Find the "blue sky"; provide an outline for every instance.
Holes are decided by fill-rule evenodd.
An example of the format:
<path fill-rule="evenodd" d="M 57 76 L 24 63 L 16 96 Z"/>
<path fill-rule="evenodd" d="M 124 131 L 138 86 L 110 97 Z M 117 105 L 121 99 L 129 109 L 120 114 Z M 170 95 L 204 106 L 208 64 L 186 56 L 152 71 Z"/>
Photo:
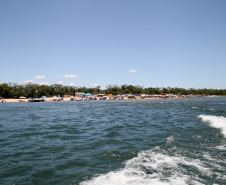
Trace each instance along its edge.
<path fill-rule="evenodd" d="M 68 85 L 92 87 L 99 84 L 103 90 L 108 85 L 120 85 L 124 84 L 133 85 L 139 85 L 145 87 L 169 87 L 226 89 L 226 0 L 141 0 L 54 0 L 42 0 L 38 1 L 24 0 L 9 0 L 0 2 L 0 83 L 14 83 L 23 84 L 29 81 L 49 85 L 57 83 L 64 85 Z"/>

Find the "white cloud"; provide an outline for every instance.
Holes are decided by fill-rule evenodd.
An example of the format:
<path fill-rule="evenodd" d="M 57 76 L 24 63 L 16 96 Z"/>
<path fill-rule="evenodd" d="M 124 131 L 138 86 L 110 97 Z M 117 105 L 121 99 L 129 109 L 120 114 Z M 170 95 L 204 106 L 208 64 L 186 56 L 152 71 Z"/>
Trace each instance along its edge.
<path fill-rule="evenodd" d="M 62 84 L 63 82 L 64 81 L 60 81 L 56 84 Z"/>
<path fill-rule="evenodd" d="M 137 71 L 136 69 L 132 69 L 130 70 L 129 71 L 129 72 L 133 72 L 133 73 Z"/>
<path fill-rule="evenodd" d="M 24 83 L 26 84 L 30 84 L 28 83 L 32 84 L 43 85 L 47 85 L 49 83 L 47 82 L 40 82 L 40 83 L 32 81 L 33 80 L 25 80 Z"/>
<path fill-rule="evenodd" d="M 36 76 L 33 78 L 38 79 L 43 79 L 47 77 L 43 75 L 39 75 L 41 76 Z"/>
<path fill-rule="evenodd" d="M 39 82 L 41 83 L 37 83 L 35 84 L 42 85 L 48 85 L 48 82 Z"/>
<path fill-rule="evenodd" d="M 76 75 L 75 75 L 68 74 L 63 76 L 66 78 L 78 78 L 78 76 Z"/>
<path fill-rule="evenodd" d="M 92 86 L 90 87 L 94 88 L 101 85 L 97 84 L 92 84 Z"/>
<path fill-rule="evenodd" d="M 25 80 L 24 83 L 26 84 L 31 83 L 35 83 L 31 80 Z"/>
<path fill-rule="evenodd" d="M 58 78 L 61 78 L 61 75 L 58 75 Z"/>
<path fill-rule="evenodd" d="M 68 85 L 70 86 L 74 86 L 74 83 L 72 82 Z"/>

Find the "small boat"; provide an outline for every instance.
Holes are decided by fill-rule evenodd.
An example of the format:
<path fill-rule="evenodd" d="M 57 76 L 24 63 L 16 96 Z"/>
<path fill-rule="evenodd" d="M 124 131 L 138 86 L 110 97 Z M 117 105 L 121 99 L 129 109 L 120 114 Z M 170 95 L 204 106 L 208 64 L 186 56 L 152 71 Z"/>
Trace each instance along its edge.
<path fill-rule="evenodd" d="M 28 102 L 45 102 L 45 100 L 43 99 L 32 99 L 28 100 Z"/>

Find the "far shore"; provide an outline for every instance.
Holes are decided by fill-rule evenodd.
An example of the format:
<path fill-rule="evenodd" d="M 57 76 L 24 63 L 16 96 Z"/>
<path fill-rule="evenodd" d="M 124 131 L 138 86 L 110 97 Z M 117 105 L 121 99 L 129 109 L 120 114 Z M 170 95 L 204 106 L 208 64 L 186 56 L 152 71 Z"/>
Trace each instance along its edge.
<path fill-rule="evenodd" d="M 19 103 L 24 102 L 29 102 L 30 99 L 2 99 L 6 101 L 6 103 L 14 103 L 21 102 Z M 47 102 L 51 102 L 54 101 L 54 98 L 47 98 L 43 101 Z M 63 98 L 59 101 L 71 101 L 71 99 L 69 98 Z M 123 99 L 129 99 L 127 97 Z M 109 98 L 106 98 L 106 100 L 109 100 Z M 98 97 L 97 100 L 99 100 Z M 75 101 L 77 100 L 72 100 Z M 94 101 L 93 99 L 92 101 Z"/>
<path fill-rule="evenodd" d="M 24 102 L 29 102 L 30 99 L 26 99 L 28 98 L 24 99 L 3 99 L 7 102 L 5 103 L 9 103 Z M 53 101 L 53 98 L 46 98 L 45 100 L 46 102 Z M 70 101 L 70 98 L 63 98 L 65 99 L 61 100 L 62 101 Z"/>
<path fill-rule="evenodd" d="M 31 100 L 27 98 L 23 98 L 25 99 L 2 99 L 1 98 L 0 103 L 17 103 L 28 102 Z M 50 97 L 45 99 L 44 98 L 44 102 L 61 101 L 77 101 L 76 98 L 72 100 L 71 99 L 70 97 L 63 98 L 56 100 L 56 98 Z M 160 97 L 147 97 L 143 98 L 137 97 L 133 98 L 123 97 L 122 102 L 123 100 L 134 99 L 166 99 L 166 98 Z M 198 96 L 191 97 L 185 96 L 181 96 L 183 97 L 166 97 L 170 99 L 174 98 L 172 99 L 185 98 L 195 98 Z M 115 100 L 111 97 L 107 97 L 106 100 Z M 80 101 L 85 101 L 84 98 L 80 98 Z M 98 97 L 95 99 L 99 101 L 101 99 Z M 92 100 L 90 101 L 94 101 L 96 100 Z"/>
<path fill-rule="evenodd" d="M 26 99 L 28 98 L 24 99 L 1 99 L 5 101 L 4 103 L 16 103 L 29 102 L 30 99 Z M 54 101 L 54 98 L 47 98 L 43 101 L 47 102 L 51 102 Z M 59 101 L 71 101 L 71 98 L 63 98 Z M 106 99 L 107 100 L 111 100 L 108 96 Z M 124 100 L 126 100 L 129 98 L 125 97 L 124 96 Z M 98 101 L 101 99 L 97 98 Z M 94 101 L 96 100 L 92 100 L 90 101 Z M 84 101 L 83 98 L 82 101 Z M 72 100 L 75 101 L 77 100 Z M 150 99 L 149 97 L 148 99 Z"/>

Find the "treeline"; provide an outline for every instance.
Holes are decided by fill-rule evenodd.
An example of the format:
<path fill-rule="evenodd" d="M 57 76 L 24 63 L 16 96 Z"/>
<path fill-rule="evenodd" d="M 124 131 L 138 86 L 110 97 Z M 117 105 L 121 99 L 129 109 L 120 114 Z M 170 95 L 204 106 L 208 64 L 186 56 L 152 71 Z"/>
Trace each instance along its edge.
<path fill-rule="evenodd" d="M 165 93 L 179 95 L 186 95 L 190 94 L 197 95 L 226 95 L 226 89 L 199 89 L 189 88 L 191 89 L 177 88 L 178 87 L 173 88 L 169 87 L 165 88 L 161 88 L 157 87 L 153 88 L 152 87 L 146 88 L 140 86 L 126 85 L 120 85 L 122 86 L 114 85 L 108 85 L 105 90 L 101 90 L 99 85 L 94 88 L 80 87 L 64 86 L 59 84 L 49 85 L 51 86 L 45 85 L 40 85 L 31 83 L 24 85 L 13 84 L 9 83 L 9 84 L 4 83 L 0 85 L 0 97 L 7 98 L 14 98 L 16 99 L 22 96 L 26 97 L 39 98 L 43 96 L 51 97 L 60 95 L 61 97 L 67 94 L 69 95 L 73 95 L 77 92 L 81 92 L 95 94 L 111 94 L 115 95 L 126 94 L 161 94 Z"/>

